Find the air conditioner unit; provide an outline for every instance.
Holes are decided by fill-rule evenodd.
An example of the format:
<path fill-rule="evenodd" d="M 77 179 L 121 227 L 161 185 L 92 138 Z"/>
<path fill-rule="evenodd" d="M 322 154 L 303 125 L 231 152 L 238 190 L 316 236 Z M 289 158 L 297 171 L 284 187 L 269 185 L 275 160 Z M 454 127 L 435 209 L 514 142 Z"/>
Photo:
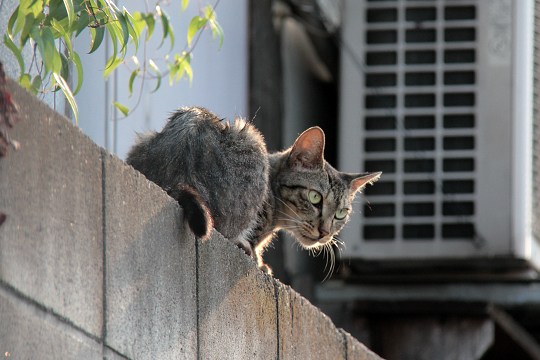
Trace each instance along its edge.
<path fill-rule="evenodd" d="M 538 245 L 540 211 L 538 182 L 540 135 L 537 117 L 537 60 L 538 4 L 531 0 L 495 0 L 371 1 L 345 0 L 342 25 L 340 131 L 339 158 L 341 168 L 348 171 L 384 171 L 380 181 L 365 191 L 366 203 L 356 208 L 356 215 L 340 236 L 345 243 L 342 257 L 370 260 L 513 259 L 540 264 Z"/>

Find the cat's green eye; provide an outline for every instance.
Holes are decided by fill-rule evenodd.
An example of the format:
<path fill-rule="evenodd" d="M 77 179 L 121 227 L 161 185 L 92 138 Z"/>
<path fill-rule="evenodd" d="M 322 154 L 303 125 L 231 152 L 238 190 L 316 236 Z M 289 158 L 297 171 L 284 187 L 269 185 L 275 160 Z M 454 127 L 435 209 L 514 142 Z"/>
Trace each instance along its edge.
<path fill-rule="evenodd" d="M 315 205 L 319 204 L 321 202 L 322 198 L 321 194 L 316 191 L 312 190 L 311 189 L 308 193 L 308 198 L 311 203 Z"/>
<path fill-rule="evenodd" d="M 344 219 L 347 215 L 349 211 L 348 209 L 344 208 L 337 210 L 335 214 L 335 218 L 339 220 L 340 220 Z"/>

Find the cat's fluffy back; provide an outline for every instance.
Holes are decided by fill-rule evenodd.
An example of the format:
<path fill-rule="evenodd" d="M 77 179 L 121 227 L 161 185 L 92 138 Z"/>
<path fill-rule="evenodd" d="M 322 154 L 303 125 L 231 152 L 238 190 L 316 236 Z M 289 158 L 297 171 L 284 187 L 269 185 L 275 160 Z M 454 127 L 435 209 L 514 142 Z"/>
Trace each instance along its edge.
<path fill-rule="evenodd" d="M 129 152 L 127 162 L 140 171 L 150 180 L 156 183 L 170 193 L 180 186 L 188 186 L 197 190 L 210 210 L 215 228 L 231 240 L 238 238 L 253 226 L 267 194 L 269 165 L 265 142 L 258 130 L 249 123 L 237 118 L 232 124 L 222 120 L 208 110 L 198 107 L 180 108 L 173 114 L 161 132 L 149 133 L 140 137 L 138 142 Z"/>

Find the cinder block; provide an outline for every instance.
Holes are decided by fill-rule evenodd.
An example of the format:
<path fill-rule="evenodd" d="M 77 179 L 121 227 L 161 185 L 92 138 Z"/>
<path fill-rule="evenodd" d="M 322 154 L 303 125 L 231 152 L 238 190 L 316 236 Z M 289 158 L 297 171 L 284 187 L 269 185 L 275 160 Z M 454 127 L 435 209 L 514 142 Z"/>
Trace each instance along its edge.
<path fill-rule="evenodd" d="M 324 314 L 307 300 L 287 286 L 280 284 L 277 291 L 278 296 L 279 328 L 279 358 L 286 359 L 309 359 L 320 360 L 327 359 L 331 360 L 346 359 L 346 348 L 345 339 L 332 322 L 329 317 Z"/>
<path fill-rule="evenodd" d="M 102 359 L 102 345 L 64 322 L 60 321 L 56 316 L 18 298 L 0 286 L 0 335 L 0 358 L 5 359 L 89 359 Z"/>
<path fill-rule="evenodd" d="M 346 359 L 365 360 L 382 360 L 382 358 L 380 357 L 365 346 L 347 332 L 341 329 L 340 330 L 344 337 L 346 344 L 346 348 L 347 354 Z"/>
<path fill-rule="evenodd" d="M 107 347 L 105 345 L 103 352 L 103 360 L 128 360 L 128 358 Z"/>
<path fill-rule="evenodd" d="M 102 207 L 101 150 L 66 119 L 58 115 L 9 79 L 8 88 L 19 105 L 21 119 L 9 134 L 21 144 L 20 150 L 9 152 L 7 157 L 0 159 L 0 212 L 7 214 L 6 222 L 0 226 L 0 278 L 22 293 L 71 321 L 95 336 L 100 336 L 102 332 L 102 265 Z"/>
<path fill-rule="evenodd" d="M 106 204 L 105 210 L 106 278 L 106 344 L 130 358 L 143 359 L 195 359 L 197 343 L 196 314 L 195 238 L 184 228 L 183 215 L 178 204 L 156 185 L 150 182 L 141 174 L 112 155 L 104 155 L 105 192 Z"/>
<path fill-rule="evenodd" d="M 274 280 L 259 270 L 253 260 L 246 255 L 236 246 L 216 232 L 206 243 L 199 243 L 199 331 L 200 359 L 277 359 L 277 335 L 276 306 L 274 286 Z"/>

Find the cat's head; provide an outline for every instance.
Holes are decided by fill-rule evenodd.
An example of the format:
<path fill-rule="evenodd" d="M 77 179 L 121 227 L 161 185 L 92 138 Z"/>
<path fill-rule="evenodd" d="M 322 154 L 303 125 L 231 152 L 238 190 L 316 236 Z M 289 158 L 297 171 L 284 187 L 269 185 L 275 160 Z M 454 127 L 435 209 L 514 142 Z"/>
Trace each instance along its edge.
<path fill-rule="evenodd" d="M 328 244 L 333 241 L 333 237 L 338 233 L 349 219 L 352 209 L 352 204 L 356 195 L 367 185 L 373 183 L 379 179 L 381 172 L 374 173 L 354 174 L 339 172 L 324 160 L 324 151 L 325 139 L 323 130 L 317 126 L 303 132 L 298 138 L 292 147 L 283 154 L 287 158 L 282 162 L 282 166 L 276 177 L 275 192 L 277 193 L 275 218 L 279 227 L 292 233 L 304 248 L 314 248 Z"/>

